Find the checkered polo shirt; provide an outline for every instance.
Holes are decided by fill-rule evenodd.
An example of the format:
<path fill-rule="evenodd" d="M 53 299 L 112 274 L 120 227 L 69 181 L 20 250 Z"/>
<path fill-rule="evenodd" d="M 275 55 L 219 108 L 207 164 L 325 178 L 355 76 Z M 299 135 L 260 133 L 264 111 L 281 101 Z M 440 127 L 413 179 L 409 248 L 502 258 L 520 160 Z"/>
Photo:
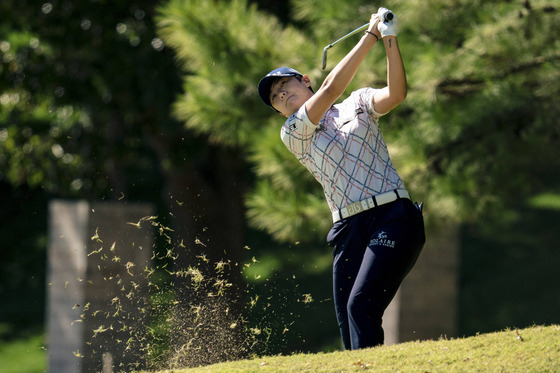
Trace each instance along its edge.
<path fill-rule="evenodd" d="M 373 97 L 377 90 L 372 88 L 363 88 L 352 93 L 350 97 L 339 104 L 332 106 L 325 114 L 318 125 L 313 124 L 309 119 L 304 105 L 294 114 L 287 119 L 281 130 L 281 138 L 286 146 L 313 175 L 323 187 L 327 202 L 332 212 L 342 208 L 350 204 L 384 192 L 405 187 L 391 162 L 386 145 L 377 122 L 381 115 L 375 112 L 371 104 Z"/>

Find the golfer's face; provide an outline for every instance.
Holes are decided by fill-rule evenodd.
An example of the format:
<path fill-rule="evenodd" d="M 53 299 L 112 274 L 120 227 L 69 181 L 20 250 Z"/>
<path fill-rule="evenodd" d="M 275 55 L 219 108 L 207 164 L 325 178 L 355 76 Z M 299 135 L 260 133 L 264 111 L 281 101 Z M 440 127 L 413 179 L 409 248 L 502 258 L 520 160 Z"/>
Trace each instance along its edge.
<path fill-rule="evenodd" d="M 312 93 L 309 89 L 308 82 L 304 79 L 301 80 L 295 77 L 285 77 L 277 80 L 271 88 L 270 98 L 272 106 L 284 116 L 288 117 L 296 112 L 312 95 Z"/>

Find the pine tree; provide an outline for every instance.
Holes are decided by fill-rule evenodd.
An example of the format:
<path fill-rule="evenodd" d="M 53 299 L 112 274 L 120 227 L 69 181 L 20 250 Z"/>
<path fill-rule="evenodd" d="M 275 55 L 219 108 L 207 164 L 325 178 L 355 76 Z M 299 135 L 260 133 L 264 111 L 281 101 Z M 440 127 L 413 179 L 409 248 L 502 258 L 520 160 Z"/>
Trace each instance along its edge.
<path fill-rule="evenodd" d="M 548 166 L 557 167 L 558 129 L 556 124 L 558 84 L 558 10 L 544 1 L 528 3 L 458 1 L 452 4 L 442 1 L 424 3 L 395 0 L 391 5 L 399 17 L 399 39 L 408 75 L 409 95 L 404 104 L 382 119 L 381 125 L 398 168 L 412 193 L 428 202 L 427 208 L 431 216 L 470 219 L 490 211 L 501 212 L 508 200 L 526 197 L 547 183 Z M 164 12 L 160 24 L 163 38 L 177 50 L 187 72 L 184 78 L 186 95 L 177 101 L 175 111 L 188 127 L 208 134 L 213 142 L 242 147 L 258 178 L 255 188 L 247 195 L 248 215 L 252 224 L 267 231 L 281 241 L 317 238 L 325 234 L 330 223 L 320 187 L 285 149 L 277 134 L 283 120 L 261 104 L 256 93 L 256 83 L 269 69 L 287 64 L 309 75 L 316 89 L 326 74 L 319 69 L 322 47 L 369 20 L 376 7 L 368 2 L 304 1 L 294 1 L 293 20 L 286 26 L 242 2 L 170 2 L 180 17 Z M 385 83 L 384 53 L 380 47 L 370 53 L 347 92 L 363 86 L 382 87 Z M 356 40 L 349 39 L 329 51 L 329 70 L 352 46 Z M 189 20 L 196 13 L 205 19 Z M 527 183 L 528 173 L 534 182 Z"/>

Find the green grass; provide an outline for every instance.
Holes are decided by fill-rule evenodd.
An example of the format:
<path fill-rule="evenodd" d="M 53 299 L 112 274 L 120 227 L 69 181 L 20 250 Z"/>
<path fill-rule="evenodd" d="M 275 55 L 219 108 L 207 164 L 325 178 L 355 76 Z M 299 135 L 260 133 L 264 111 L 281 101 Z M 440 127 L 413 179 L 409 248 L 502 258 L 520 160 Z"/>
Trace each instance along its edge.
<path fill-rule="evenodd" d="M 45 344 L 45 338 L 42 332 L 6 342 L 0 340 L 0 371 L 3 373 L 41 373 L 46 371 L 47 354 L 44 348 Z"/>
<path fill-rule="evenodd" d="M 508 330 L 460 339 L 432 341 L 412 342 L 355 351 L 340 351 L 331 353 L 309 354 L 297 354 L 289 356 L 260 357 L 256 359 L 216 364 L 198 368 L 167 370 L 166 373 L 215 372 L 355 372 L 361 371 L 382 372 L 537 372 L 560 372 L 560 324 L 551 326 L 539 326 L 518 330 Z"/>

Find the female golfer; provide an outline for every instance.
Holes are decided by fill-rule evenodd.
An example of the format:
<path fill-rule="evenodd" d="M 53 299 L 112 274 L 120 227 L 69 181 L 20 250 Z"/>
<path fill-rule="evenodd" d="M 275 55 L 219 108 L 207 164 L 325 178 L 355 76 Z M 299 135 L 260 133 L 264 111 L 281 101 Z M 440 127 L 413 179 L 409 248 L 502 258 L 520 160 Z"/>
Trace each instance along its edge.
<path fill-rule="evenodd" d="M 312 92 L 310 78 L 291 68 L 283 67 L 273 70 L 259 82 L 259 94 L 263 102 L 288 118 L 281 130 L 281 138 L 288 148 L 322 185 L 326 199 L 332 213 L 333 226 L 326 240 L 334 247 L 333 278 L 335 309 L 345 349 L 357 349 L 383 344 L 382 316 L 404 278 L 415 264 L 425 242 L 424 227 L 421 207 L 413 203 L 389 157 L 388 150 L 378 126 L 378 119 L 405 100 L 407 92 L 406 76 L 397 40 L 397 15 L 388 21 L 386 15 L 393 12 L 381 7 L 376 15 L 372 13 L 368 29 L 357 44 L 330 73 L 316 93 Z M 333 104 L 344 92 L 368 52 L 379 40 L 383 42 L 387 57 L 387 86 L 379 89 L 363 88 L 353 92 L 350 97 L 338 104 Z"/>

